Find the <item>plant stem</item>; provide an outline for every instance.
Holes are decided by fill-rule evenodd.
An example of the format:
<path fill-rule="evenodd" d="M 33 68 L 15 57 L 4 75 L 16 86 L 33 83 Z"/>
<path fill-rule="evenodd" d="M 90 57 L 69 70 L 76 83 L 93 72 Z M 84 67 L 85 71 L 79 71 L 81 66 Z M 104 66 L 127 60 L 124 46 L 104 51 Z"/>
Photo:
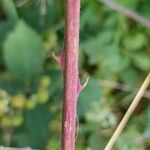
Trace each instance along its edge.
<path fill-rule="evenodd" d="M 80 0 L 66 0 L 66 9 L 65 30 L 65 37 L 64 48 L 59 56 L 55 56 L 54 53 L 52 54 L 54 59 L 60 64 L 63 71 L 64 79 L 64 96 L 63 105 L 62 126 L 62 130 L 61 149 L 64 150 L 74 150 L 75 148 L 75 141 L 76 121 L 76 112 L 77 100 L 79 93 L 83 90 L 87 83 L 89 78 L 88 77 L 86 81 L 83 86 L 80 84 L 78 72 L 78 59 L 79 39 L 79 33 L 80 13 Z"/>
<path fill-rule="evenodd" d="M 74 150 L 75 148 L 75 139 L 76 119 L 76 109 L 78 94 L 78 57 L 79 37 L 79 24 L 80 4 L 80 0 L 66 0 L 66 14 L 65 33 L 64 53 L 65 57 L 64 68 L 64 100 L 63 104 L 62 131 L 62 140 L 61 149 L 64 150 Z"/>
<path fill-rule="evenodd" d="M 14 0 L 1 0 L 2 4 L 6 14 L 7 14 L 7 17 L 14 23 L 16 23 L 17 22 L 19 17 L 18 16 L 17 10 L 13 1 Z"/>

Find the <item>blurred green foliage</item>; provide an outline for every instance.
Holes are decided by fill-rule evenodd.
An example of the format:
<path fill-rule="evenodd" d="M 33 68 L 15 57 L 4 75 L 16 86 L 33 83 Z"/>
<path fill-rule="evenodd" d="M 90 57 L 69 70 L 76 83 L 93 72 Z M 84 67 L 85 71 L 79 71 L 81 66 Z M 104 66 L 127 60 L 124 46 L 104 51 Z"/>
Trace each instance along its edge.
<path fill-rule="evenodd" d="M 63 86 L 62 77 L 62 73 L 57 63 L 52 60 L 51 53 L 54 49 L 59 53 L 63 45 L 64 33 L 64 0 L 13 0 L 1 0 L 0 3 L 0 145 L 20 147 L 29 146 L 36 149 L 47 150 L 59 150 L 60 144 L 60 135 Z M 127 17 L 117 13 L 104 6 L 96 0 L 81 0 L 80 48 L 80 57 L 79 61 L 80 77 L 83 78 L 90 76 L 89 83 L 79 97 L 78 103 L 79 133 L 76 144 L 76 150 L 98 150 L 103 149 L 119 121 L 125 112 L 135 94 L 136 88 L 138 88 L 150 70 L 150 30 L 143 27 Z M 150 96 L 149 92 L 147 92 L 114 148 L 114 150 L 150 150 L 150 107 L 148 107 Z M 150 18 L 150 12 L 149 8 L 150 4 L 150 0 L 116 0 L 116 2 L 134 11 L 138 12 L 145 17 Z M 112 84 L 120 82 L 122 86 Z"/>

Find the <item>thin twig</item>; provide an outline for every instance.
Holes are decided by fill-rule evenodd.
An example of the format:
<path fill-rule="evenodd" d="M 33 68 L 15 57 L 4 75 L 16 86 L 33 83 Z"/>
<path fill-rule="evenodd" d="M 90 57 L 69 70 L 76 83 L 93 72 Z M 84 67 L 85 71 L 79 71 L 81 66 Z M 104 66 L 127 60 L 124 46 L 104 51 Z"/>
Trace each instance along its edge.
<path fill-rule="evenodd" d="M 137 87 L 133 87 L 126 84 L 121 83 L 113 81 L 102 79 L 100 81 L 99 79 L 99 84 L 104 87 L 106 87 L 119 90 L 125 92 L 133 92 L 137 93 L 138 92 L 138 88 Z M 143 96 L 144 98 L 149 99 L 150 99 L 150 92 L 146 91 L 145 92 Z"/>
<path fill-rule="evenodd" d="M 145 27 L 150 28 L 150 20 L 146 19 L 142 16 L 138 14 L 138 13 L 128 9 L 126 7 L 119 5 L 121 4 L 116 3 L 111 0 L 99 0 L 99 2 L 103 3 L 103 4 L 112 9 L 126 16 L 135 21 L 139 23 Z"/>
<path fill-rule="evenodd" d="M 106 146 L 104 150 L 111 150 L 116 141 L 120 135 L 122 131 L 127 123 L 132 114 L 140 101 L 144 93 L 148 87 L 150 82 L 150 73 L 149 73 L 141 87 L 138 92 L 133 101 L 129 107 L 126 113 L 118 126 L 113 135 Z"/>

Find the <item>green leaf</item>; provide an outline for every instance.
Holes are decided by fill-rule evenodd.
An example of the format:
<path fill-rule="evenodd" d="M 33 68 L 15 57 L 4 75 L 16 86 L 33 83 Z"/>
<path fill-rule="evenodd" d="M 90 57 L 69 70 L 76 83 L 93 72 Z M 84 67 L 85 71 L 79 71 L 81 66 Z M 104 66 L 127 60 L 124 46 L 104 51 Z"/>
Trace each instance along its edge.
<path fill-rule="evenodd" d="M 1 22 L 0 25 L 0 64 L 3 64 L 2 53 L 2 48 L 4 40 L 7 34 L 9 33 L 13 26 L 12 27 L 12 23 L 7 21 L 8 22 Z"/>
<path fill-rule="evenodd" d="M 49 90 L 49 94 L 53 96 L 52 97 L 53 101 L 57 101 L 56 103 L 60 102 L 61 98 L 62 100 L 63 93 L 61 92 L 63 92 L 62 88 L 63 90 L 63 85 L 62 72 L 60 70 L 50 69 L 46 71 L 45 74 L 46 75 L 50 77 L 51 81 L 51 90 Z"/>
<path fill-rule="evenodd" d="M 144 150 L 143 146 L 139 143 L 137 141 L 139 137 L 140 139 L 141 135 L 139 132 L 139 129 L 135 126 L 137 125 L 133 125 L 131 124 L 127 130 L 122 134 L 118 140 L 117 145 L 118 145 L 118 149 L 125 150 Z"/>
<path fill-rule="evenodd" d="M 100 150 L 104 149 L 107 143 L 106 137 L 103 137 L 101 133 L 99 132 L 101 131 L 97 131 L 97 132 L 91 134 L 88 141 L 89 146 L 91 150 Z"/>
<path fill-rule="evenodd" d="M 149 7 L 150 5 L 150 1 L 148 0 L 146 0 L 144 4 L 146 5 L 140 5 L 139 10 L 139 11 L 145 18 L 149 18 L 150 16 L 150 11 Z"/>
<path fill-rule="evenodd" d="M 23 81 L 28 81 L 34 78 L 37 73 L 39 73 L 43 62 L 42 42 L 41 38 L 40 37 L 34 30 L 29 27 L 22 21 L 20 21 L 17 25 L 14 31 L 9 34 L 5 42 L 4 43 L 4 57 L 6 66 L 15 78 L 19 79 Z"/>
<path fill-rule="evenodd" d="M 91 109 L 89 109 L 87 113 L 85 115 L 85 120 L 89 123 L 91 123 L 98 124 L 98 128 L 108 128 L 116 125 L 117 124 L 117 120 L 115 115 L 111 112 L 111 110 L 106 107 L 105 108 L 103 104 L 98 102 L 94 102 L 94 104 L 92 103 Z"/>
<path fill-rule="evenodd" d="M 0 25 L 0 46 L 1 46 L 3 41 L 5 37 L 10 31 L 13 27 L 12 23 L 7 21 L 8 22 L 1 22 Z"/>
<path fill-rule="evenodd" d="M 99 63 L 100 63 L 98 71 L 96 71 L 96 74 L 97 76 L 101 74 L 103 77 L 111 79 L 110 78 L 110 74 L 111 76 L 115 75 L 116 76 L 119 72 L 124 70 L 129 64 L 129 58 L 125 57 L 127 56 L 121 55 L 121 54 L 119 50 L 119 49 L 120 48 L 115 45 L 111 45 L 109 46 L 105 46 L 103 49 L 103 51 L 101 51 L 101 55 L 102 55 L 100 59 L 99 58 Z"/>
<path fill-rule="evenodd" d="M 150 69 L 150 54 L 143 51 L 142 51 L 138 53 L 134 53 L 134 55 L 132 55 L 134 63 L 138 68 L 144 71 L 149 71 Z"/>
<path fill-rule="evenodd" d="M 89 112 L 89 109 L 92 109 L 92 105 L 96 102 L 100 100 L 101 92 L 100 87 L 97 81 L 98 80 L 92 79 L 90 79 L 87 85 L 83 91 L 81 93 L 78 100 L 78 113 L 79 117 L 83 117 L 88 110 Z"/>
<path fill-rule="evenodd" d="M 132 36 L 127 36 L 129 37 L 125 38 L 124 43 L 125 48 L 129 49 L 130 50 L 137 50 L 143 48 L 145 45 L 146 47 L 147 41 L 147 40 L 144 34 L 142 33 L 136 33 L 136 34 Z"/>
<path fill-rule="evenodd" d="M 85 11 L 81 11 L 81 23 L 80 27 L 81 31 L 85 29 L 86 26 L 87 29 L 88 30 L 94 33 L 99 29 L 99 25 L 103 20 L 102 21 L 102 16 L 98 14 L 103 10 L 100 9 L 100 5 L 98 5 L 98 4 L 94 2 L 94 3 L 87 4 L 87 5 L 91 5 L 91 7 L 87 7 L 84 9 L 83 10 Z M 92 21 L 89 21 L 89 18 L 92 18 Z"/>
<path fill-rule="evenodd" d="M 98 62 L 101 57 L 103 57 L 103 54 L 104 50 L 103 50 L 106 46 L 107 45 L 109 44 L 113 37 L 114 36 L 112 31 L 104 31 L 100 33 L 97 35 L 98 36 L 88 40 L 81 45 L 83 50 L 89 57 L 89 62 L 90 64 L 94 64 Z"/>
<path fill-rule="evenodd" d="M 33 148 L 38 149 L 44 149 L 45 146 L 47 141 L 50 134 L 48 131 L 48 125 L 51 120 L 51 114 L 48 109 L 48 105 L 44 105 L 40 106 L 35 106 L 37 107 L 33 110 L 25 112 L 25 116 L 24 114 L 25 120 L 23 130 L 21 130 L 21 132 L 16 133 L 16 135 L 14 139 L 15 143 L 20 147 L 26 147 L 27 145 Z M 41 142 L 36 142 L 39 141 Z"/>
<path fill-rule="evenodd" d="M 1 0 L 2 5 L 4 10 L 6 11 L 4 12 L 8 15 L 6 16 L 12 21 L 10 22 L 16 23 L 18 20 L 19 19 L 17 11 L 15 4 L 13 0 Z"/>
<path fill-rule="evenodd" d="M 122 81 L 130 86 L 131 85 L 137 86 L 138 83 L 140 83 L 140 76 L 137 70 L 132 66 L 131 66 L 124 71 L 120 72 L 120 78 Z"/>
<path fill-rule="evenodd" d="M 104 52 L 103 50 L 103 55 L 102 66 L 101 66 L 103 71 L 106 72 L 110 71 L 109 72 L 111 73 L 112 71 L 112 73 L 117 72 L 121 69 L 120 68 L 121 61 L 124 62 L 120 59 L 122 59 L 119 53 L 118 47 L 114 46 L 116 45 L 113 45 L 105 47 Z M 109 71 L 108 69 L 109 67 Z"/>
<path fill-rule="evenodd" d="M 146 117 L 146 121 L 145 124 L 146 122 L 146 127 L 144 132 L 144 136 L 145 140 L 149 141 L 150 139 L 150 106 L 148 106 L 148 108 L 146 112 L 147 113 Z"/>

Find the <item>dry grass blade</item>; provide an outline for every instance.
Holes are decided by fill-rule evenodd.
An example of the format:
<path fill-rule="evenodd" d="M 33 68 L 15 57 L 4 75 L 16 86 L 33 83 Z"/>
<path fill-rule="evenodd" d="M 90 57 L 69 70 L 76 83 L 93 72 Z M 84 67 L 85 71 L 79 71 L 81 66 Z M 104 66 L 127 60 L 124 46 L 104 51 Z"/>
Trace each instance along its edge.
<path fill-rule="evenodd" d="M 149 73 L 141 87 L 138 92 L 133 101 L 129 107 L 126 113 L 122 119 L 120 123 L 114 133 L 110 140 L 106 146 L 104 150 L 111 150 L 116 141 L 120 135 L 122 131 L 126 125 L 129 119 L 137 106 L 141 99 L 144 93 L 148 87 L 150 83 L 150 73 Z"/>
<path fill-rule="evenodd" d="M 103 3 L 103 4 L 112 9 L 126 16 L 135 21 L 139 23 L 145 27 L 150 28 L 150 21 L 142 16 L 138 14 L 138 13 L 128 9 L 127 8 L 120 5 L 112 0 L 99 0 L 99 2 Z"/>

